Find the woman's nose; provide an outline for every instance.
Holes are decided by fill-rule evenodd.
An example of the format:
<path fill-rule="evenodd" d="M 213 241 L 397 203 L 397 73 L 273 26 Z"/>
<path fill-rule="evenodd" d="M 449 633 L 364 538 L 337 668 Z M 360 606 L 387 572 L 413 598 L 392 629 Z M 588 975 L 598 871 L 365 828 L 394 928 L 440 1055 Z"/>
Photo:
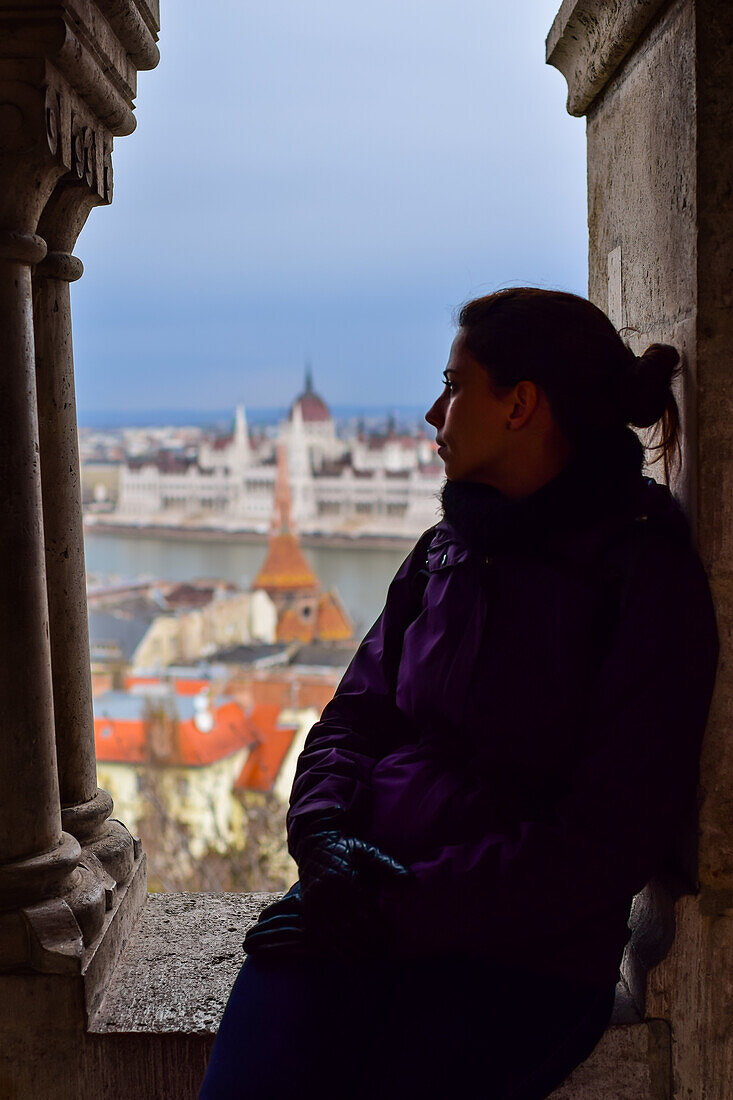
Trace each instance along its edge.
<path fill-rule="evenodd" d="M 442 422 L 442 418 L 440 414 L 440 398 L 438 398 L 430 408 L 425 415 L 426 422 L 437 429 Z"/>

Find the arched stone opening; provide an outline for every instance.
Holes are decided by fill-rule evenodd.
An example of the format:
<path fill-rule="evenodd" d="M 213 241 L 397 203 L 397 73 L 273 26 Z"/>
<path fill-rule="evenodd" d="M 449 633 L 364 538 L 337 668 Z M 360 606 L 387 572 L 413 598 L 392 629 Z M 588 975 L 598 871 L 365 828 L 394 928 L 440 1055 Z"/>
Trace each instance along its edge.
<path fill-rule="evenodd" d="M 92 208 L 112 201 L 112 137 L 131 133 L 137 71 L 157 64 L 157 0 L 30 0 L 0 12 L 0 303 L 6 354 L 0 381 L 0 510 L 5 519 L 4 568 L 0 573 L 0 750 L 0 1059 L 0 1085 L 11 1096 L 194 1096 L 238 956 L 244 927 L 267 899 L 257 896 L 156 897 L 135 929 L 145 898 L 144 858 L 125 828 L 110 820 L 110 798 L 96 788 L 68 286 L 83 272 L 72 248 Z M 717 599 L 723 647 L 720 676 L 702 768 L 698 889 L 674 903 L 668 889 L 653 883 L 637 901 L 635 938 L 624 969 L 628 996 L 619 998 L 617 1022 L 590 1060 L 555 1096 L 607 1099 L 697 1096 L 725 1100 L 733 1074 L 728 1022 L 733 1012 L 733 835 L 730 810 L 733 763 L 729 730 L 731 585 L 730 444 L 733 236 L 733 9 L 710 0 L 564 0 L 548 40 L 548 57 L 568 78 L 570 111 L 588 116 L 590 296 L 646 342 L 663 338 L 684 348 L 689 372 L 683 399 L 689 439 L 680 483 Z M 210 1008 L 196 1013 L 205 989 Z"/>

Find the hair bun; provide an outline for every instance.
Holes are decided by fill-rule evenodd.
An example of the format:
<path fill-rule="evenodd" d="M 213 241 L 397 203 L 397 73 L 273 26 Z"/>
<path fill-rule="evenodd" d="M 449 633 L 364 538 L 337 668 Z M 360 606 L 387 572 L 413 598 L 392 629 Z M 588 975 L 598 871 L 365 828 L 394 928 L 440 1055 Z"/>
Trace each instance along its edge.
<path fill-rule="evenodd" d="M 679 352 L 673 346 L 665 344 L 651 344 L 640 357 L 632 356 L 626 386 L 625 403 L 624 401 L 626 422 L 641 428 L 655 425 L 662 417 L 667 407 L 671 389 L 671 381 L 680 360 Z"/>

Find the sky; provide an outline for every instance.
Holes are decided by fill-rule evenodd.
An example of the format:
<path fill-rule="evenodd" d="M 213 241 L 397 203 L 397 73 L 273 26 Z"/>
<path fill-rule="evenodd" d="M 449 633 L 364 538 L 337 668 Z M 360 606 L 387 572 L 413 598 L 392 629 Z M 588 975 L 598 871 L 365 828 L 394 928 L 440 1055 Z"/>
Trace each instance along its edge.
<path fill-rule="evenodd" d="M 586 293 L 585 123 L 565 113 L 566 85 L 560 72 L 544 64 L 544 42 L 560 0 L 374 0 L 360 5 L 337 0 L 268 0 L 267 4 L 222 0 L 203 7 L 198 0 L 163 0 L 159 68 L 138 74 L 137 131 L 114 142 L 114 203 L 93 211 L 74 251 L 84 262 L 85 278 L 71 287 L 79 418 L 98 410 L 225 409 L 241 401 L 251 408 L 289 404 L 302 386 L 305 360 L 312 363 L 315 387 L 329 403 L 381 408 L 432 404 L 454 332 L 453 315 L 462 301 L 505 285 L 526 283 Z"/>

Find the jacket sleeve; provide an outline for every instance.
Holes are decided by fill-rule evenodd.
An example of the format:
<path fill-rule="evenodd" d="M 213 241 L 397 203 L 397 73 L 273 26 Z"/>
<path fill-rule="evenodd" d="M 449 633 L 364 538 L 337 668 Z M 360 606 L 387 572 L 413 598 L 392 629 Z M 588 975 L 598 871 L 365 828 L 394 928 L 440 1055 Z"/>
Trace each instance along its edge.
<path fill-rule="evenodd" d="M 591 915 L 599 916 L 631 899 L 661 867 L 685 810 L 694 804 L 699 751 L 714 681 L 717 658 L 717 630 L 706 578 L 694 550 L 688 544 L 661 544 L 653 537 L 640 549 L 624 591 L 617 634 L 605 659 L 591 703 L 583 748 L 550 820 L 520 822 L 510 835 L 490 834 L 477 843 L 454 844 L 438 850 L 432 858 L 413 864 L 413 881 L 397 895 L 386 894 L 382 903 L 400 949 L 408 952 L 432 950 L 458 943 L 465 949 L 481 951 L 493 940 L 508 948 L 571 932 Z"/>
<path fill-rule="evenodd" d="M 426 551 L 433 534 L 432 529 L 424 533 L 391 582 L 383 612 L 360 645 L 333 698 L 324 709 L 321 719 L 311 729 L 297 764 L 287 821 L 290 850 L 300 825 L 307 818 L 334 811 L 354 823 L 375 763 L 396 744 L 409 739 L 410 725 L 407 717 L 396 705 L 395 692 L 405 630 L 418 613 L 420 605 L 420 581 L 418 575 L 425 562 Z"/>

